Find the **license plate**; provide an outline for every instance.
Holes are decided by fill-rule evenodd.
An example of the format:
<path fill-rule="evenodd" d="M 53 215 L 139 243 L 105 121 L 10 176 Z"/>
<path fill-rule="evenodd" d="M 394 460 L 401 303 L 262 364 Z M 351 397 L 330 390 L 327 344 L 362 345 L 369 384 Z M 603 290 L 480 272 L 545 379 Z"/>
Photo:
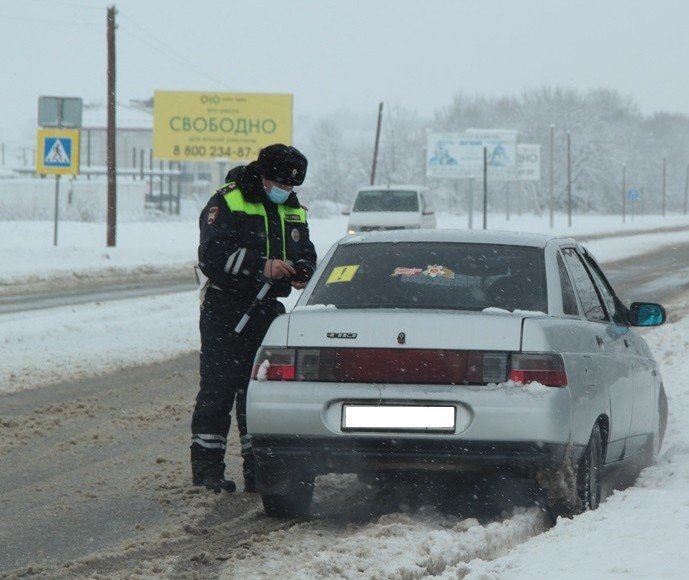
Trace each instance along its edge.
<path fill-rule="evenodd" d="M 356 405 L 343 405 L 342 430 L 399 430 L 422 431 L 455 431 L 455 406 L 430 406 Z"/>

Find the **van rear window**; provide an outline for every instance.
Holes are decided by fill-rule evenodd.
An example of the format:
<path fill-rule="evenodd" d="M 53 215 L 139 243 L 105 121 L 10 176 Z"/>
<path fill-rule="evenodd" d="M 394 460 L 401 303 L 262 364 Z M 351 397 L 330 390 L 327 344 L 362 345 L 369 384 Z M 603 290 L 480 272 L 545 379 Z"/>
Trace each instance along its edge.
<path fill-rule="evenodd" d="M 415 212 L 419 211 L 418 195 L 416 191 L 380 190 L 372 190 L 368 191 L 359 191 L 353 208 L 353 212 Z"/>

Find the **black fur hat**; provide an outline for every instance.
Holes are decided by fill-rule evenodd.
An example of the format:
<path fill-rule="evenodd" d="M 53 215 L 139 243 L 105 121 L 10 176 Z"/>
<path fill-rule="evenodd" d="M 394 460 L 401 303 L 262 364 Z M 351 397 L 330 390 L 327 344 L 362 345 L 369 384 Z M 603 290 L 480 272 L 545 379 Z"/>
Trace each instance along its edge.
<path fill-rule="evenodd" d="M 287 146 L 283 144 L 274 144 L 263 148 L 259 154 L 257 162 L 260 175 L 265 178 L 285 185 L 296 186 L 301 185 L 305 179 L 307 166 L 307 159 L 302 153 L 292 146 Z"/>

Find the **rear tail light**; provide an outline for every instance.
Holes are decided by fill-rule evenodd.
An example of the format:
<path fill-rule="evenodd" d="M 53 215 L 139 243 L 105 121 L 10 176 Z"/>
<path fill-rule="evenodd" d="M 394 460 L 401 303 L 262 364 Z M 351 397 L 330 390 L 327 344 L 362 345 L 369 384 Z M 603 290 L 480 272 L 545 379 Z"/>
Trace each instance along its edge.
<path fill-rule="evenodd" d="M 335 382 L 404 383 L 439 384 L 477 384 L 500 383 L 508 380 L 508 352 L 410 349 L 328 348 L 302 348 L 298 349 L 262 348 L 257 355 L 253 369 L 252 378 L 260 380 L 284 380 Z"/>
<path fill-rule="evenodd" d="M 548 353 L 536 353 L 534 354 L 513 354 L 511 357 L 511 366 L 509 376 L 511 380 L 524 384 L 536 382 L 546 386 L 559 387 L 567 385 L 568 381 L 563 361 L 560 355 Z"/>
<path fill-rule="evenodd" d="M 294 380 L 295 376 L 295 349 L 281 348 L 270 348 L 263 347 L 259 351 L 255 359 L 251 377 L 252 379 L 265 380 Z"/>
<path fill-rule="evenodd" d="M 264 347 L 259 350 L 253 369 L 252 379 L 278 381 L 365 382 L 380 383 L 463 384 L 479 384 L 500 383 L 509 379 L 524 384 L 536 382 L 546 386 L 561 387 L 569 384 L 561 355 L 550 353 L 533 353 L 527 354 L 483 351 L 401 349 L 363 349 L 307 348 L 297 349 Z"/>

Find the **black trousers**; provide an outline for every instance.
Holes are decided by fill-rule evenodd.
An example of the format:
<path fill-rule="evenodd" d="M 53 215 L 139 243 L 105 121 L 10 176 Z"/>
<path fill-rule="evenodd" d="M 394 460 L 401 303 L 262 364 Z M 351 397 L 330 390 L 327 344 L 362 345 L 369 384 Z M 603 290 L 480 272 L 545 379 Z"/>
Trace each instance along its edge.
<path fill-rule="evenodd" d="M 191 423 L 192 439 L 191 451 L 192 469 L 195 478 L 210 467 L 219 469 L 224 473 L 224 458 L 230 423 L 230 415 L 236 396 L 237 404 L 236 414 L 242 446 L 242 456 L 246 459 L 252 454 L 246 437 L 246 394 L 255 355 L 272 321 L 280 314 L 285 312 L 284 305 L 274 300 L 267 300 L 254 312 L 249 321 L 238 336 L 232 332 L 253 301 L 256 296 L 242 296 L 236 293 L 208 288 L 201 307 L 200 318 L 201 349 L 200 356 L 200 386 Z"/>

